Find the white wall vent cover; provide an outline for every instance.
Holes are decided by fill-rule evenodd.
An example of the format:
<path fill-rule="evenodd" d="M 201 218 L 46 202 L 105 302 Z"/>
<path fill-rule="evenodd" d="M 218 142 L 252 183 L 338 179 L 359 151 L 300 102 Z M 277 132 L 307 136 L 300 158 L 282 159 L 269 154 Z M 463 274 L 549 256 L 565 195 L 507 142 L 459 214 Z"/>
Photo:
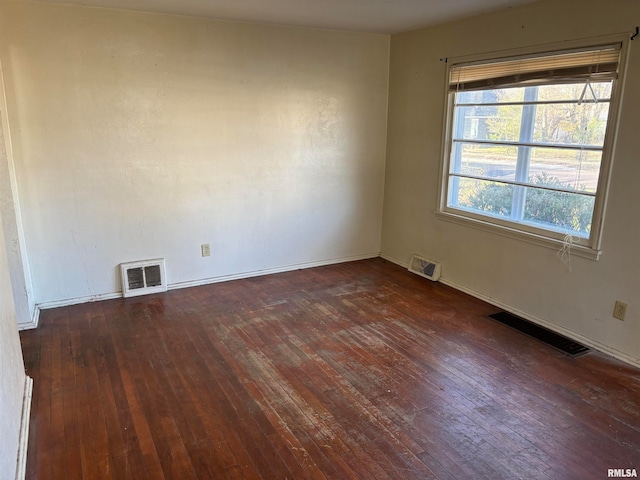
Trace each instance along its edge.
<path fill-rule="evenodd" d="M 427 259 L 418 255 L 413 255 L 408 270 L 426 278 L 433 281 L 437 281 L 440 277 L 441 267 L 440 263 L 435 262 Z"/>
<path fill-rule="evenodd" d="M 129 297 L 167 291 L 167 287 L 165 273 L 165 259 L 153 259 L 141 261 L 124 263 L 120 264 L 123 289 L 123 297 Z"/>

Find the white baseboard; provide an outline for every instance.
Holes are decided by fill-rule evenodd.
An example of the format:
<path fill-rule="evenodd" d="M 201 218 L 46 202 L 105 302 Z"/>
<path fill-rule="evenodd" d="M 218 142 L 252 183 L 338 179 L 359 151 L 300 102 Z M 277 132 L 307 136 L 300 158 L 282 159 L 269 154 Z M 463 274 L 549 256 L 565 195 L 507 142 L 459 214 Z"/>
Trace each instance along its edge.
<path fill-rule="evenodd" d="M 315 267 L 380 257 L 380 252 L 373 252 L 367 254 L 345 257 L 331 259 L 313 262 L 302 263 L 267 269 L 244 272 L 236 274 L 213 277 L 190 281 L 174 283 L 168 283 L 167 289 L 172 290 L 204 285 L 259 276 Z M 114 292 L 73 298 L 37 304 L 36 309 L 38 312 L 42 309 L 48 309 L 68 306 L 85 303 L 120 298 L 124 297 L 122 292 Z M 27 324 L 19 325 L 19 329 L 35 328 L 38 325 L 36 321 L 35 325 Z"/>
<path fill-rule="evenodd" d="M 30 322 L 26 322 L 18 323 L 17 327 L 19 331 L 33 329 L 37 328 L 39 321 L 40 310 L 39 306 L 35 305 L 33 316 Z"/>
<path fill-rule="evenodd" d="M 333 259 L 314 262 L 310 262 L 254 271 L 247 272 L 217 277 L 213 277 L 199 280 L 168 284 L 168 290 L 172 290 L 228 281 L 254 277 L 310 268 L 367 259 L 376 258 L 380 256 L 379 252 L 367 254 Z"/>
<path fill-rule="evenodd" d="M 85 303 L 120 298 L 123 296 L 122 292 L 115 292 L 113 293 L 98 294 L 87 296 L 77 297 L 48 302 L 39 303 L 35 306 L 41 310 L 70 306 Z"/>
<path fill-rule="evenodd" d="M 594 340 L 560 326 L 541 318 L 527 313 L 519 309 L 501 301 L 466 287 L 448 279 L 443 276 L 439 281 L 444 284 L 479 299 L 508 312 L 548 329 L 595 350 L 599 351 L 636 367 L 640 367 L 640 359 L 635 358 L 625 353 Z M 408 268 L 408 263 L 402 261 L 392 256 L 381 254 L 382 258 L 405 268 Z"/>
<path fill-rule="evenodd" d="M 28 446 L 29 434 L 30 417 L 33 389 L 33 379 L 26 375 L 24 390 L 22 410 L 20 429 L 16 474 L 15 479 L 18 480 L 24 480 L 26 477 L 26 466 Z"/>
<path fill-rule="evenodd" d="M 599 342 L 557 325 L 539 317 L 535 316 L 495 299 L 465 287 L 447 279 L 441 277 L 440 282 L 457 290 L 461 291 L 533 323 L 548 329 L 593 349 L 599 351 L 636 367 L 640 367 L 640 360 L 633 357 Z"/>
<path fill-rule="evenodd" d="M 398 259 L 394 257 L 380 253 L 380 257 L 390 262 L 400 266 L 404 268 L 408 268 L 409 264 L 408 262 L 405 262 Z"/>

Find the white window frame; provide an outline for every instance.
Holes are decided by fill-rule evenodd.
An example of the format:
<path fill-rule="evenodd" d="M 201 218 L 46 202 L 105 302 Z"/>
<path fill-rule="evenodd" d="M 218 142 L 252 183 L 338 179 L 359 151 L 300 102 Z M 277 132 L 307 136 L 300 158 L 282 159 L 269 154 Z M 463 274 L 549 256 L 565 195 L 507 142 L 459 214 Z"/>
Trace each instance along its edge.
<path fill-rule="evenodd" d="M 619 43 L 621 47 L 617 80 L 613 82 L 606 133 L 604 143 L 591 229 L 589 238 L 582 238 L 572 245 L 572 254 L 590 259 L 597 260 L 602 252 L 601 243 L 610 178 L 620 114 L 626 69 L 629 39 L 628 35 L 614 35 L 600 38 L 593 42 L 570 42 L 534 48 L 528 48 L 453 58 L 449 58 L 445 86 L 445 107 L 441 163 L 441 176 L 439 184 L 437 216 L 441 219 L 484 230 L 538 245 L 559 250 L 563 246 L 565 234 L 529 225 L 453 207 L 447 206 L 450 162 L 453 140 L 454 94 L 450 90 L 449 80 L 451 66 L 469 63 L 492 63 L 506 58 L 533 55 L 550 54 L 584 48 L 596 48 L 610 44 Z"/>

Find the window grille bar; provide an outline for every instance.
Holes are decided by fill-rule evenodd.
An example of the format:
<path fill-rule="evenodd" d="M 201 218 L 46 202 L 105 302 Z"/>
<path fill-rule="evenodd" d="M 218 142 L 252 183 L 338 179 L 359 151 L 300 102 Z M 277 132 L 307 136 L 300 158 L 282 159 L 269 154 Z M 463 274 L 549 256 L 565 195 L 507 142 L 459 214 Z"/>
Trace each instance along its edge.
<path fill-rule="evenodd" d="M 602 146 L 592 145 L 566 144 L 536 143 L 526 143 L 503 141 L 498 141 L 474 139 L 453 139 L 453 143 L 463 143 L 483 145 L 508 146 L 519 147 L 546 148 L 563 149 L 581 151 L 589 151 L 602 152 L 603 148 Z"/>
<path fill-rule="evenodd" d="M 533 139 L 537 106 L 534 104 L 523 107 L 521 119 L 519 144 L 532 143 Z M 516 167 L 516 182 L 527 182 L 529 175 L 529 169 L 531 160 L 532 148 L 528 147 L 518 148 Z M 520 186 L 516 186 L 513 191 L 512 204 L 512 217 L 517 221 L 522 221 L 524 217 L 525 209 L 526 188 Z M 538 98 L 539 87 L 525 87 L 524 96 L 525 101 L 535 102 Z"/>
<path fill-rule="evenodd" d="M 586 99 L 582 100 L 561 100 L 545 101 L 527 102 L 523 101 L 515 102 L 502 102 L 480 103 L 455 103 L 454 107 L 475 107 L 498 106 L 515 106 L 538 105 L 547 105 L 570 104 L 587 104 L 610 103 L 610 99 L 599 99 L 597 102 L 593 99 Z"/>
<path fill-rule="evenodd" d="M 515 186 L 519 186 L 536 189 L 565 193 L 574 194 L 591 197 L 595 197 L 597 192 L 591 192 L 579 190 L 564 189 L 557 187 L 542 185 L 534 185 L 529 183 L 500 179 L 469 174 L 450 173 L 449 176 L 458 178 L 462 178 L 478 180 Z"/>

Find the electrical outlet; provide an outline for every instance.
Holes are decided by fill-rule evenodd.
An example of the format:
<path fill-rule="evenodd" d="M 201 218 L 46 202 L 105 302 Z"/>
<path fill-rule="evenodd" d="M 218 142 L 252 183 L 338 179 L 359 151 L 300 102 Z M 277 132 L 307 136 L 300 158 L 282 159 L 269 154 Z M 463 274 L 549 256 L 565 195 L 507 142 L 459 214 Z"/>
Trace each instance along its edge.
<path fill-rule="evenodd" d="M 625 314 L 626 314 L 627 304 L 622 302 L 618 300 L 615 303 L 613 314 L 613 317 L 618 319 L 620 320 L 624 320 Z"/>
<path fill-rule="evenodd" d="M 201 248 L 202 257 L 206 257 L 210 256 L 211 252 L 210 251 L 210 244 L 203 244 L 202 243 Z"/>

